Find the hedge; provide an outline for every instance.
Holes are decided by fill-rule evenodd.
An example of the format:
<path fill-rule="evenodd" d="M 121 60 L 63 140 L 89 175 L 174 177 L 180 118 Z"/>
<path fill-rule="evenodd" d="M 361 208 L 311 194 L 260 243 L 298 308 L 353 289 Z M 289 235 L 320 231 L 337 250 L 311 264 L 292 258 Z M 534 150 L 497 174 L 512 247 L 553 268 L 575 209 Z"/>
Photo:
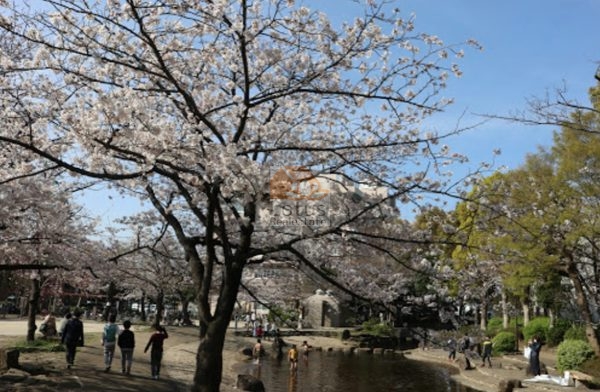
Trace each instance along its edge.
<path fill-rule="evenodd" d="M 516 344 L 515 333 L 511 332 L 504 331 L 499 333 L 492 339 L 493 345 L 493 350 L 494 354 L 501 354 L 514 352 Z"/>
<path fill-rule="evenodd" d="M 549 328 L 549 318 L 545 317 L 539 317 L 531 320 L 523 329 L 523 335 L 525 341 L 530 341 L 534 336 L 538 336 L 542 341 L 546 342 Z"/>
<path fill-rule="evenodd" d="M 581 340 L 572 339 L 568 339 L 559 344 L 557 351 L 557 367 L 560 372 L 564 372 L 566 370 L 578 370 L 585 361 L 594 357 L 594 352 L 592 348 L 588 343 Z"/>

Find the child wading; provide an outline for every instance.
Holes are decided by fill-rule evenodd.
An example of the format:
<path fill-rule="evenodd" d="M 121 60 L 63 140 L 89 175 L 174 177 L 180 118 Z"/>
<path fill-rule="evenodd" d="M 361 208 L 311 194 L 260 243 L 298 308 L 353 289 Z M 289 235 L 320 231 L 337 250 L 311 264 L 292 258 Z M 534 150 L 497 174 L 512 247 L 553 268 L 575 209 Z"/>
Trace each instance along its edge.
<path fill-rule="evenodd" d="M 264 353 L 264 350 L 261 341 L 261 339 L 257 339 L 257 342 L 253 348 L 253 358 L 255 359 L 255 363 L 258 364 L 260 364 L 260 360 Z"/>
<path fill-rule="evenodd" d="M 303 341 L 303 343 L 301 346 L 302 352 L 302 356 L 305 364 L 308 364 L 308 359 L 310 347 L 307 342 L 308 341 Z"/>
<path fill-rule="evenodd" d="M 112 314 L 109 316 L 108 323 L 104 327 L 102 337 L 102 344 L 104 347 L 104 356 L 105 372 L 110 371 L 112 362 L 114 355 L 119 327 L 115 324 L 116 318 L 116 314 Z"/>
<path fill-rule="evenodd" d="M 150 338 L 144 350 L 145 354 L 151 346 L 151 371 L 153 379 L 158 380 L 159 378 L 160 371 L 163 352 L 163 341 L 169 337 L 164 327 L 158 326 L 156 331 Z"/>
<path fill-rule="evenodd" d="M 293 344 L 291 349 L 288 352 L 288 357 L 290 364 L 290 370 L 293 371 L 297 369 L 298 355 L 298 351 L 295 344 Z"/>
<path fill-rule="evenodd" d="M 121 357 L 122 373 L 130 376 L 131 366 L 132 368 L 133 353 L 135 345 L 135 340 L 134 333 L 130 331 L 131 323 L 128 319 L 123 324 L 124 329 L 119 336 L 117 343 L 121 350 Z"/>

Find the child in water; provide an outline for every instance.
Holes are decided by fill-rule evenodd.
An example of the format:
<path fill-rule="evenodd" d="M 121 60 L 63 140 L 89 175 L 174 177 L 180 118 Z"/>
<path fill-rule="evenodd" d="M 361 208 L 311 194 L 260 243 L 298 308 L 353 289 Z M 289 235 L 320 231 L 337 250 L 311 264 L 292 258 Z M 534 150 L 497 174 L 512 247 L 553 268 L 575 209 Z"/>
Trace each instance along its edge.
<path fill-rule="evenodd" d="M 290 363 L 290 371 L 296 370 L 297 369 L 298 355 L 298 351 L 295 344 L 293 344 L 291 348 L 288 352 L 288 359 Z"/>

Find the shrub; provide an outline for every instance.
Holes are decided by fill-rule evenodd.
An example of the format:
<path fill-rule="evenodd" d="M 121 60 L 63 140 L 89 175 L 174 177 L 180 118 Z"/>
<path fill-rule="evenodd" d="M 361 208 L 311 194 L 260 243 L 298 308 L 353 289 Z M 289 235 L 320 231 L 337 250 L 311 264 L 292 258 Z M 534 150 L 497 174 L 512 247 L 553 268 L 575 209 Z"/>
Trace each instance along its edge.
<path fill-rule="evenodd" d="M 543 341 L 547 341 L 547 335 L 549 328 L 549 318 L 545 317 L 540 317 L 531 320 L 523 329 L 524 340 L 527 341 L 531 340 L 534 336 L 538 336 Z"/>
<path fill-rule="evenodd" d="M 564 340 L 579 340 L 587 342 L 587 340 L 584 327 L 573 325 L 575 326 L 572 326 L 565 332 L 564 336 Z"/>
<path fill-rule="evenodd" d="M 395 336 L 395 331 L 393 327 L 389 325 L 380 322 L 379 318 L 373 318 L 364 322 L 362 325 L 362 333 L 374 336 L 382 337 L 385 336 Z"/>
<path fill-rule="evenodd" d="M 501 317 L 493 317 L 488 320 L 487 328 L 486 331 L 489 336 L 494 336 L 496 335 L 503 330 L 503 321 Z"/>
<path fill-rule="evenodd" d="M 581 340 L 568 339 L 559 344 L 557 351 L 557 367 L 560 372 L 567 370 L 579 370 L 584 362 L 594 357 L 594 352 L 592 348 L 588 343 Z"/>
<path fill-rule="evenodd" d="M 509 332 L 505 331 L 506 332 L 501 332 L 496 335 L 492 340 L 493 344 L 493 350 L 494 354 L 500 354 L 514 352 L 515 348 L 516 342 L 515 334 L 513 332 Z"/>
<path fill-rule="evenodd" d="M 566 331 L 571 327 L 571 323 L 567 320 L 561 319 L 557 319 L 552 327 L 549 328 L 546 337 L 546 344 L 551 347 L 557 346 L 563 341 Z"/>

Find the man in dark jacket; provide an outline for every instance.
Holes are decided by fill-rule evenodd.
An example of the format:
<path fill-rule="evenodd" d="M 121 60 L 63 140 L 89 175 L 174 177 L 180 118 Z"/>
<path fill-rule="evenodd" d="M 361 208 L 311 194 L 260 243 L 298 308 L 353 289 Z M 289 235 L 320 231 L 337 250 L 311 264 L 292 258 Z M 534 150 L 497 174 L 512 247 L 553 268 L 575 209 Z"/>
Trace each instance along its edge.
<path fill-rule="evenodd" d="M 67 323 L 61 338 L 61 343 L 66 345 L 66 354 L 67 368 L 70 369 L 74 362 L 76 351 L 76 346 L 84 346 L 84 339 L 83 324 L 80 319 L 81 311 L 75 311 L 72 318 Z"/>
<path fill-rule="evenodd" d="M 130 330 L 131 326 L 131 322 L 127 319 L 123 324 L 124 329 L 119 336 L 117 343 L 121 350 L 122 372 L 123 374 L 130 375 L 132 364 L 133 357 L 133 353 L 135 346 L 135 338 L 134 333 Z"/>

